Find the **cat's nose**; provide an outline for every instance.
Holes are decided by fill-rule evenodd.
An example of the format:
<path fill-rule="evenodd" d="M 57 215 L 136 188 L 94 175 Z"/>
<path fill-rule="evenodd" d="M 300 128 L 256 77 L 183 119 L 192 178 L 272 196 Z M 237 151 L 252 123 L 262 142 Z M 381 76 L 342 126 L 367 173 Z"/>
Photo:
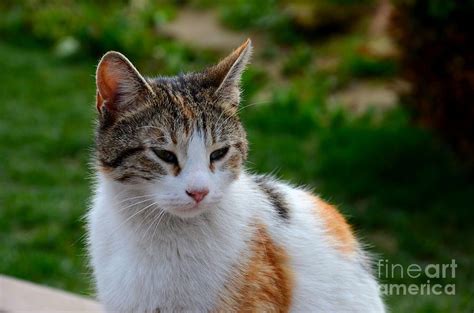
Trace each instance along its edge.
<path fill-rule="evenodd" d="M 192 198 L 198 203 L 202 201 L 207 194 L 209 193 L 209 189 L 205 188 L 206 189 L 192 190 L 186 190 L 186 194 Z"/>

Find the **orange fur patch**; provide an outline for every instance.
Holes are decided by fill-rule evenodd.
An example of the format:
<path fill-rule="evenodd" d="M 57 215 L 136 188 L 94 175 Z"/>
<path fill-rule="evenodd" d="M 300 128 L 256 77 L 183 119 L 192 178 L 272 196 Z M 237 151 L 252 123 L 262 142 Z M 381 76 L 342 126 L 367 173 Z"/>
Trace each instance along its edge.
<path fill-rule="evenodd" d="M 276 246 L 268 234 L 264 225 L 258 224 L 256 227 L 256 231 L 251 243 L 251 253 L 250 258 L 243 267 L 236 269 L 230 282 L 226 287 L 216 312 L 288 312 L 290 307 L 292 295 L 293 281 L 293 276 L 289 264 L 289 258 L 285 251 L 280 247 Z"/>
<path fill-rule="evenodd" d="M 331 240 L 335 245 L 337 249 L 345 254 L 352 254 L 356 249 L 357 242 L 350 226 L 335 206 L 331 205 L 317 197 L 311 196 L 315 204 L 315 210 L 318 219 L 322 219 L 326 228 L 327 234 L 330 236 Z"/>

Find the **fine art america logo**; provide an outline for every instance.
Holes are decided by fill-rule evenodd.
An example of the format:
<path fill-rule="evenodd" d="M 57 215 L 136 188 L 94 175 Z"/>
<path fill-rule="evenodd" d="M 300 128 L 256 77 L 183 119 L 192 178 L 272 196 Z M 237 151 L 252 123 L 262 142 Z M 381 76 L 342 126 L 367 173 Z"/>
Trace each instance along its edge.
<path fill-rule="evenodd" d="M 381 294 L 386 295 L 455 295 L 455 284 L 451 282 L 455 280 L 457 264 L 455 260 L 451 260 L 451 263 L 439 264 L 428 264 L 422 266 L 418 264 L 411 264 L 407 266 L 391 263 L 385 259 L 379 259 L 377 265 L 378 278 L 384 283 L 380 283 Z M 412 280 L 414 283 L 388 283 L 386 282 L 394 279 L 401 278 L 404 282 Z"/>

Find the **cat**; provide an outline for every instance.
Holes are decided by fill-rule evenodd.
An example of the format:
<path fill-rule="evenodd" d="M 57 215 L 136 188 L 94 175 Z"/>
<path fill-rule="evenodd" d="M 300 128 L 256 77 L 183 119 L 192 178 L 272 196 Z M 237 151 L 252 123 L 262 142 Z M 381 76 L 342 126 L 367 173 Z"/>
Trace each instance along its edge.
<path fill-rule="evenodd" d="M 384 306 L 376 279 L 371 272 L 369 259 L 347 223 L 337 209 L 305 189 L 292 186 L 268 176 L 251 174 L 243 168 L 248 152 L 246 133 L 238 117 L 240 97 L 240 79 L 252 53 L 252 42 L 248 40 L 219 63 L 200 72 L 170 77 L 143 77 L 125 56 L 117 52 L 107 52 L 100 61 L 96 72 L 98 118 L 94 159 L 96 174 L 95 194 L 87 216 L 88 248 L 99 300 L 108 312 L 383 312 Z"/>

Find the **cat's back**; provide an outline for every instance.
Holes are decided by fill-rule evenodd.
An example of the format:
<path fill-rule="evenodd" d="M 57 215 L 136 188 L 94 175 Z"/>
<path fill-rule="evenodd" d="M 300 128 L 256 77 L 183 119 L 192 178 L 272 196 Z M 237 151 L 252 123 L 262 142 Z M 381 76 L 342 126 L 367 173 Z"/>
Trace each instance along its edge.
<path fill-rule="evenodd" d="M 260 194 L 261 207 L 256 214 L 255 250 L 262 249 L 262 253 L 257 250 L 256 255 L 263 254 L 270 265 L 260 265 L 265 269 L 272 268 L 273 278 L 266 289 L 279 288 L 279 293 L 291 295 L 291 311 L 309 311 L 317 309 L 321 311 L 334 311 L 335 305 L 342 311 L 382 312 L 383 308 L 376 282 L 372 275 L 369 262 L 351 227 L 336 207 L 324 201 L 319 197 L 304 189 L 295 187 L 268 176 L 250 176 Z"/>

